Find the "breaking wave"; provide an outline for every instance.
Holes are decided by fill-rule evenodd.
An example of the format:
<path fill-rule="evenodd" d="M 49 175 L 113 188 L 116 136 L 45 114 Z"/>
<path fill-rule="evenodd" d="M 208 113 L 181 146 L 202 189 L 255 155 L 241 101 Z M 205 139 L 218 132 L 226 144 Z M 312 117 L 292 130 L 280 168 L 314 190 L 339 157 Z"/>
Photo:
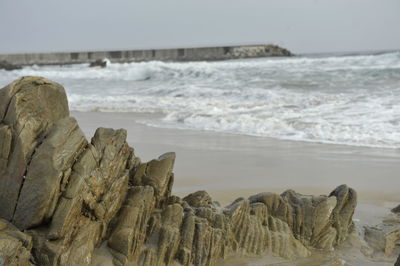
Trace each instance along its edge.
<path fill-rule="evenodd" d="M 400 148 L 400 52 L 379 54 L 343 56 L 332 56 L 252 59 L 211 62 L 188 62 L 182 63 L 152 62 L 117 64 L 111 64 L 106 68 L 88 68 L 87 64 L 64 66 L 34 66 L 10 72 L 0 71 L 0 85 L 4 85 L 22 75 L 41 75 L 65 85 L 72 110 L 87 111 L 97 111 L 159 113 L 163 114 L 162 118 L 141 121 L 151 126 L 181 128 L 199 130 L 208 130 L 293 140 L 393 148 Z"/>

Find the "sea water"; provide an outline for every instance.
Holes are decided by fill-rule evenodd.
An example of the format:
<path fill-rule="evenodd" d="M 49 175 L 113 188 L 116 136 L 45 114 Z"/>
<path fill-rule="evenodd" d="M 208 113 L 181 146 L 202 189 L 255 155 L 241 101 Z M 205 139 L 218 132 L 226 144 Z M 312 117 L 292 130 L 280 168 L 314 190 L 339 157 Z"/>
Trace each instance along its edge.
<path fill-rule="evenodd" d="M 132 112 L 133 118 L 138 113 L 154 113 L 162 114 L 138 121 L 156 127 L 168 127 L 182 129 L 205 130 L 268 137 L 290 140 L 390 148 L 400 148 L 400 52 L 341 55 L 316 55 L 281 58 L 267 58 L 205 62 L 161 62 L 157 61 L 137 63 L 111 64 L 105 68 L 89 68 L 87 64 L 59 66 L 32 66 L 13 71 L 0 70 L 0 88 L 21 76 L 28 75 L 44 76 L 61 84 L 66 88 L 71 110 L 103 112 Z"/>

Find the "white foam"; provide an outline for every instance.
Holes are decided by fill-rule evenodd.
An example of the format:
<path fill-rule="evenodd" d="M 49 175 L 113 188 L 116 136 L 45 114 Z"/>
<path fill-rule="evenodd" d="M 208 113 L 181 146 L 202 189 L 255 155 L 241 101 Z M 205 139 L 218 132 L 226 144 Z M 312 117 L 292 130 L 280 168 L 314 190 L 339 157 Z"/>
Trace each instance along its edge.
<path fill-rule="evenodd" d="M 151 62 L 120 64 L 111 64 L 105 68 L 90 68 L 86 65 L 31 67 L 9 72 L 0 71 L 0 83 L 5 85 L 21 75 L 41 75 L 65 85 L 69 97 L 71 109 L 83 111 L 156 112 L 166 114 L 162 120 L 143 121 L 150 126 L 184 128 L 200 130 L 208 130 L 295 140 L 379 147 L 400 148 L 400 52 L 387 54 L 329 57 L 307 57 L 237 60 L 213 62 L 195 62 L 179 63 Z"/>

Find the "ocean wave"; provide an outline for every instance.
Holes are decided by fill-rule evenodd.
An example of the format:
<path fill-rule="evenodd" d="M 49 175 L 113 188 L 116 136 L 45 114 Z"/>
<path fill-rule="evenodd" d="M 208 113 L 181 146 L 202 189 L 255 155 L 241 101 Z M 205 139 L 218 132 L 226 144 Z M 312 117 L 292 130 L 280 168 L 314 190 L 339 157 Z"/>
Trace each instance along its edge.
<path fill-rule="evenodd" d="M 400 52 L 370 55 L 363 55 L 316 57 L 271 58 L 221 61 L 215 62 L 151 62 L 116 64 L 111 64 L 106 68 L 89 68 L 87 64 L 63 66 L 34 66 L 10 72 L 3 71 L 0 76 L 0 84 L 6 84 L 22 75 L 35 75 L 44 76 L 63 84 L 66 88 L 72 110 L 84 111 L 161 113 L 165 117 L 142 122 L 152 126 L 181 128 L 199 130 L 208 130 L 292 140 L 391 148 L 400 148 L 400 56 Z"/>
<path fill-rule="evenodd" d="M 258 59 L 233 60 L 210 62 L 165 62 L 155 61 L 135 63 L 125 63 L 121 64 L 113 63 L 109 64 L 107 68 L 88 68 L 88 64 L 56 66 L 31 66 L 12 72 L 23 75 L 42 75 L 52 79 L 94 79 L 134 81 L 180 79 L 180 78 L 193 79 L 225 79 L 234 77 L 233 73 L 252 71 L 256 70 L 260 74 L 272 71 L 280 71 L 292 73 L 322 71 L 357 70 L 396 69 L 400 69 L 400 52 L 393 52 L 384 54 L 372 55 L 333 56 L 327 57 L 301 57 Z"/>

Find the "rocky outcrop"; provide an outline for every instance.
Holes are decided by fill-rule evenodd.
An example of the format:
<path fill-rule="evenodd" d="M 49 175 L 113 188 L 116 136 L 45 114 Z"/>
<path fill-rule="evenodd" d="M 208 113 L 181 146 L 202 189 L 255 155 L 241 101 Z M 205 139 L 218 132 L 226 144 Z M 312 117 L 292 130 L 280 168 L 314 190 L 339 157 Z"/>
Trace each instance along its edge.
<path fill-rule="evenodd" d="M 69 177 L 65 185 L 60 182 L 61 192 L 58 197 L 52 218 L 45 226 L 40 226 L 28 231 L 33 237 L 35 245 L 35 256 L 46 265 L 89 265 L 94 248 L 100 243 L 107 233 L 108 226 L 111 220 L 121 207 L 127 191 L 129 179 L 129 162 L 132 151 L 125 141 L 126 135 L 125 130 L 98 129 L 91 142 L 79 156 L 69 171 Z"/>
<path fill-rule="evenodd" d="M 0 218 L 0 265 L 33 265 L 32 262 L 34 261 L 31 255 L 32 243 L 32 237 L 27 234 L 20 232 L 15 226 L 8 222 Z"/>
<path fill-rule="evenodd" d="M 0 148 L 1 153 L 0 158 L 0 218 L 12 221 L 14 216 L 24 183 L 28 174 L 28 167 L 37 168 L 36 163 L 40 163 L 40 160 L 33 160 L 34 157 L 40 156 L 36 151 L 48 134 L 52 131 L 55 124 L 64 118 L 69 117 L 69 110 L 65 92 L 62 86 L 43 78 L 25 77 L 14 82 L 0 90 L 0 137 L 1 141 Z M 36 189 L 40 190 L 40 183 L 32 182 Z M 65 160 L 64 155 L 60 154 L 60 161 Z M 29 174 L 28 181 L 32 178 Z M 32 161 L 34 165 L 30 165 Z"/>
<path fill-rule="evenodd" d="M 386 256 L 390 256 L 395 254 L 396 246 L 400 245 L 400 214 L 392 214 L 385 218 L 380 224 L 373 226 L 364 226 L 364 237 L 366 241 L 372 249 L 374 254 L 370 254 L 374 256 L 379 255 L 379 253 L 383 253 Z"/>
<path fill-rule="evenodd" d="M 257 46 L 246 46 L 232 47 L 227 55 L 232 58 L 244 58 L 261 57 L 282 56 L 293 56 L 293 54 L 288 50 L 279 46 L 270 44 L 271 45 Z"/>
<path fill-rule="evenodd" d="M 126 141 L 127 131 L 99 128 L 90 142 L 86 140 L 75 119 L 69 116 L 67 99 L 63 87 L 42 77 L 23 77 L 0 90 L 0 218 L 0 258 L 7 261 L 8 265 L 28 265 L 33 262 L 42 265 L 91 265 L 103 252 L 112 265 L 217 265 L 219 260 L 234 254 L 260 254 L 269 253 L 291 259 L 309 256 L 315 249 L 328 251 L 341 244 L 353 229 L 352 217 L 357 199 L 355 191 L 345 185 L 340 186 L 327 196 L 305 196 L 289 190 L 280 195 L 272 193 L 261 193 L 245 199 L 241 197 L 226 207 L 221 207 L 204 191 L 195 192 L 182 199 L 171 194 L 174 178 L 175 153 L 167 153 L 147 163 L 142 163 Z"/>
<path fill-rule="evenodd" d="M 104 59 L 99 59 L 95 61 L 90 63 L 89 66 L 90 67 L 98 67 L 105 68 L 107 66 L 108 60 Z"/>
<path fill-rule="evenodd" d="M 400 215 L 400 205 L 397 206 L 390 211 L 394 213 L 399 213 Z"/>

